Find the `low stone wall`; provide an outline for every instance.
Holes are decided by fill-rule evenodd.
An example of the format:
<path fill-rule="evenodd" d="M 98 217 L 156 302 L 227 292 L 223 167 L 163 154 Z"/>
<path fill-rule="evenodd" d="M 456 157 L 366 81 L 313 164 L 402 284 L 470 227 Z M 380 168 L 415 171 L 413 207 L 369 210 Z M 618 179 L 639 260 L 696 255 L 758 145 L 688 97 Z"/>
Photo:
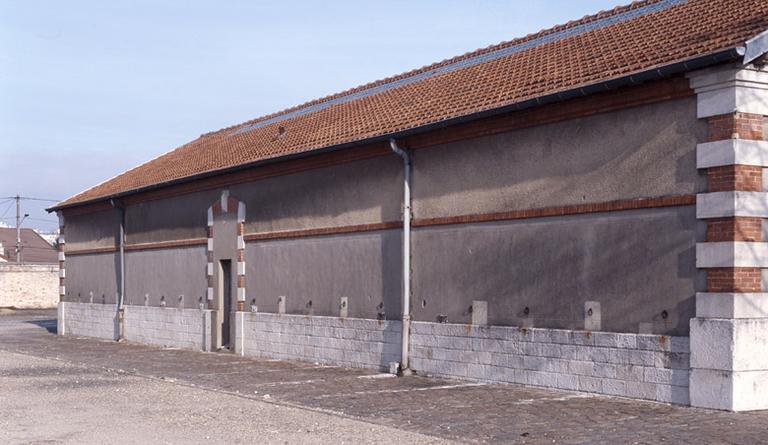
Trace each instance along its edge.
<path fill-rule="evenodd" d="M 55 308 L 59 299 L 59 272 L 58 265 L 16 264 L 0 264 L 0 307 L 27 308 Z"/>
<path fill-rule="evenodd" d="M 125 340 L 157 346 L 211 351 L 211 310 L 126 305 L 124 316 L 124 336 Z"/>
<path fill-rule="evenodd" d="M 494 326 L 480 326 L 414 322 L 411 331 L 411 369 L 427 375 L 519 384 L 603 394 L 689 405 L 689 338 L 685 337 Z M 333 317 L 237 312 L 233 314 L 234 352 L 247 356 L 315 362 L 330 365 L 388 370 L 390 362 L 400 362 L 402 322 Z M 124 335 L 126 340 L 159 346 L 211 351 L 211 325 L 213 310 L 134 306 L 125 306 Z M 114 305 L 62 302 L 59 306 L 59 333 L 116 340 L 118 334 L 117 313 Z"/>
<path fill-rule="evenodd" d="M 60 302 L 58 305 L 58 334 L 65 335 L 100 338 L 102 339 L 117 340 L 119 331 L 117 309 L 116 305 L 112 304 L 78 303 L 72 302 Z"/>
<path fill-rule="evenodd" d="M 502 382 L 628 397 L 687 405 L 689 401 L 689 337 L 674 337 L 651 335 L 490 326 L 478 326 L 414 322 L 412 326 L 411 347 L 411 366 L 414 370 L 431 375 L 496 382 Z"/>
<path fill-rule="evenodd" d="M 330 365 L 387 370 L 390 362 L 400 362 L 401 322 L 333 317 L 290 315 L 262 313 L 241 313 L 236 314 L 236 335 L 235 344 L 239 346 L 237 352 L 249 356 L 317 362 Z"/>

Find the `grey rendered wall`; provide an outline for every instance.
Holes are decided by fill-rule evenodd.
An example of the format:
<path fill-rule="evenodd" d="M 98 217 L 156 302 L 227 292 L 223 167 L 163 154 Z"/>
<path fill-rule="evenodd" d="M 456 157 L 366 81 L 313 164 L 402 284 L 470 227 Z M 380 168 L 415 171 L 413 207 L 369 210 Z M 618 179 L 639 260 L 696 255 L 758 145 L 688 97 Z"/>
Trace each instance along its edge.
<path fill-rule="evenodd" d="M 604 329 L 637 333 L 639 323 L 653 323 L 655 333 L 685 334 L 697 280 L 693 259 L 695 237 L 693 207 L 496 223 L 420 228 L 414 233 L 414 314 L 419 320 L 432 321 L 445 314 L 449 321 L 466 321 L 471 300 L 488 300 L 490 323 L 521 324 L 520 312 L 528 306 L 536 326 L 580 328 L 584 300 L 602 302 Z M 704 124 L 695 119 L 695 100 L 682 99 L 415 151 L 414 198 L 415 218 L 424 218 L 697 192 L 700 181 L 695 169 L 695 144 L 705 136 Z M 394 231 L 250 242 L 246 250 L 246 304 L 255 300 L 260 311 L 276 312 L 278 296 L 286 295 L 289 313 L 338 315 L 339 298 L 349 297 L 349 317 L 375 318 L 383 311 L 388 319 L 400 314 L 400 231 Z M 231 196 L 246 202 L 246 233 L 313 228 L 400 220 L 402 162 L 393 155 L 229 187 Z M 205 237 L 206 208 L 219 197 L 220 189 L 127 207 L 127 242 L 132 243 Z M 146 260 L 127 264 L 127 291 L 131 304 L 143 304 L 144 294 L 157 295 L 185 295 L 185 307 L 195 307 L 199 283 L 206 278 L 200 256 L 173 249 L 166 254 L 146 253 Z M 105 244 L 117 226 L 116 212 L 67 219 L 67 249 Z M 116 277 L 104 264 L 97 264 L 91 282 L 85 282 L 75 256 L 67 259 L 67 293 L 87 292 Z M 106 291 L 95 290 L 95 294 L 115 295 L 114 286 Z M 167 270 L 168 281 L 156 271 Z"/>
<path fill-rule="evenodd" d="M 117 280 L 119 268 L 118 256 L 114 253 L 100 253 L 96 254 L 66 256 L 66 292 L 65 301 L 71 302 L 116 303 L 117 287 Z"/>
<path fill-rule="evenodd" d="M 466 140 L 416 151 L 414 157 L 414 218 L 427 218 L 577 204 L 633 198 L 695 193 L 705 183 L 698 176 L 695 160 L 696 142 L 706 139 L 706 123 L 696 119 L 696 98 L 686 98 L 480 138 Z"/>
<path fill-rule="evenodd" d="M 375 223 L 400 220 L 402 185 L 402 161 L 394 155 L 302 172 L 231 187 L 231 196 L 246 202 L 246 233 L 304 229 Z"/>
<path fill-rule="evenodd" d="M 119 211 L 113 210 L 102 211 L 80 215 L 71 216 L 67 216 L 65 220 L 65 224 L 66 246 L 67 250 L 73 250 L 88 249 L 110 247 L 117 245 L 119 234 Z"/>
<path fill-rule="evenodd" d="M 126 207 L 126 242 L 130 244 L 143 243 L 195 238 L 205 238 L 207 225 L 207 209 L 220 195 L 220 191 L 213 190 L 135 204 Z"/>
<path fill-rule="evenodd" d="M 229 187 L 230 195 L 246 203 L 246 232 L 250 233 L 365 224 L 400 220 L 402 165 L 396 155 L 312 170 Z M 196 193 L 131 205 L 126 208 L 127 243 L 142 243 L 206 237 L 207 217 L 207 208 L 220 197 L 221 189 Z"/>
<path fill-rule="evenodd" d="M 339 316 L 340 297 L 349 298 L 349 317 L 377 319 L 380 312 L 384 312 L 387 319 L 399 318 L 401 304 L 401 232 L 397 230 L 381 231 L 344 235 L 250 242 L 246 244 L 247 301 L 255 299 L 260 312 L 277 312 L 277 296 L 287 296 L 286 312 L 293 314 L 306 314 L 310 312 L 307 302 L 312 301 L 311 311 L 316 315 Z"/>
<path fill-rule="evenodd" d="M 413 315 L 416 320 L 435 321 L 438 314 L 446 316 L 449 322 L 462 323 L 471 321 L 469 307 L 473 300 L 488 300 L 488 323 L 498 325 L 529 325 L 552 328 L 580 329 L 584 327 L 584 301 L 601 302 L 602 330 L 622 332 L 639 332 L 639 323 L 653 323 L 654 334 L 685 335 L 688 331 L 688 320 L 693 316 L 696 278 L 695 257 L 695 206 L 687 206 L 599 214 L 427 228 L 417 230 L 414 235 Z M 663 318 L 661 313 L 666 310 L 669 317 Z"/>
<path fill-rule="evenodd" d="M 199 303 L 206 303 L 205 299 L 207 286 L 206 271 L 206 246 L 181 247 L 169 249 L 158 249 L 126 252 L 126 304 L 140 306 L 159 306 L 163 296 L 167 307 L 199 308 Z"/>

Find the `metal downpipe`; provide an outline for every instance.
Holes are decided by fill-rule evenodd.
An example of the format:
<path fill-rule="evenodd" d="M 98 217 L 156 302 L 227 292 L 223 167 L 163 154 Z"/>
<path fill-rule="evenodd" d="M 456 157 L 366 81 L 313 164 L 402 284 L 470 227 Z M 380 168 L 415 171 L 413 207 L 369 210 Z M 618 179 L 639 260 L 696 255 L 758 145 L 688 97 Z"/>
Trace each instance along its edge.
<path fill-rule="evenodd" d="M 118 209 L 120 213 L 119 234 L 118 244 L 119 246 L 119 272 L 120 276 L 118 286 L 117 313 L 117 341 L 123 340 L 124 336 L 124 313 L 125 279 L 125 210 L 123 206 L 115 202 L 115 200 L 110 200 L 113 207 Z"/>
<path fill-rule="evenodd" d="M 403 269 L 402 273 L 403 277 L 402 316 L 402 324 L 401 369 L 401 373 L 405 375 L 410 374 L 409 363 L 409 348 L 411 317 L 410 310 L 411 282 L 411 182 L 412 170 L 411 157 L 409 152 L 399 147 L 396 140 L 393 138 L 389 140 L 391 149 L 403 159 L 404 165 L 403 210 L 403 256 L 402 263 Z"/>

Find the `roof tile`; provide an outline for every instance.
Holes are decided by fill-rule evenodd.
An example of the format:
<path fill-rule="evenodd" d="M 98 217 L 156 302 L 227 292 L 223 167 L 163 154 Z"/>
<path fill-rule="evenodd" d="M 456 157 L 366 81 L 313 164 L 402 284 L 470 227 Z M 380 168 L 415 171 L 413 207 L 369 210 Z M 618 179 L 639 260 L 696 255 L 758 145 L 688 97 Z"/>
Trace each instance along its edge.
<path fill-rule="evenodd" d="M 726 49 L 742 46 L 746 40 L 768 29 L 768 0 L 647 0 L 620 7 L 517 39 L 479 50 L 240 124 L 203 135 L 199 138 L 60 203 L 55 207 L 64 207 L 244 164 L 369 139 L 473 114 L 687 60 Z"/>

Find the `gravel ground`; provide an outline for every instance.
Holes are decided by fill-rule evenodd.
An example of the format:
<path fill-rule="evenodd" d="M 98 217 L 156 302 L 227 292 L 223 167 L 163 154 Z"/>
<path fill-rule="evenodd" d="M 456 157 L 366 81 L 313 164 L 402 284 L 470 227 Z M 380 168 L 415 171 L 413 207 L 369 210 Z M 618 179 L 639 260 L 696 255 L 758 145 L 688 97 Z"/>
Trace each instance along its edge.
<path fill-rule="evenodd" d="M 393 443 L 426 444 L 451 443 L 445 440 L 306 409 L 283 406 L 226 393 L 121 373 L 7 352 L 0 352 L 0 444 L 102 444 L 195 443 L 216 444 L 249 443 L 272 444 L 378 444 Z"/>

